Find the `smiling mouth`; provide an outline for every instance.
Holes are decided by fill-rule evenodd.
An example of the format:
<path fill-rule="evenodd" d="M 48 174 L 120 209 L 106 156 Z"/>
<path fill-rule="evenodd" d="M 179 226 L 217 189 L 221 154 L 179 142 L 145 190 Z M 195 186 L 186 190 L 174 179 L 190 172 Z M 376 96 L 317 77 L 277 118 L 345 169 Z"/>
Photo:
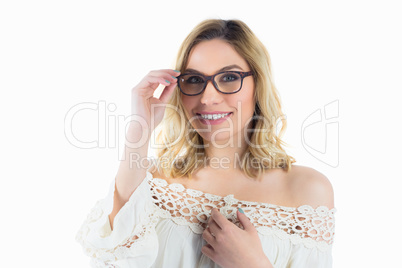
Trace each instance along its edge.
<path fill-rule="evenodd" d="M 201 114 L 197 113 L 197 116 L 202 119 L 207 120 L 216 120 L 227 117 L 228 116 L 232 114 L 234 112 L 228 112 L 230 113 L 214 114 Z"/>

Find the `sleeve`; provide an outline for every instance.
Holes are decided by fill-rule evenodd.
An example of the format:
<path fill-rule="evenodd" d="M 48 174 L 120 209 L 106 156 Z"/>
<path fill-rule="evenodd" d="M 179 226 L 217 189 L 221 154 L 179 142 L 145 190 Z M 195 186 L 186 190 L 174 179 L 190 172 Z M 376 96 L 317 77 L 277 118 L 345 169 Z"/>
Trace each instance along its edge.
<path fill-rule="evenodd" d="M 91 267 L 150 267 L 155 261 L 158 251 L 158 238 L 155 228 L 157 221 L 157 208 L 152 201 L 151 189 L 148 181 L 153 175 L 147 171 L 146 177 L 133 193 L 130 197 L 128 202 L 123 206 L 115 217 L 113 232 L 111 229 L 108 215 L 113 211 L 113 201 L 115 186 L 115 178 L 112 182 L 108 194 L 105 198 L 98 201 L 92 209 L 76 235 L 76 241 L 81 244 L 86 255 L 91 257 Z"/>
<path fill-rule="evenodd" d="M 293 247 L 289 262 L 287 266 L 289 268 L 313 268 L 311 267 L 318 268 L 332 268 L 332 246 L 327 247 L 325 251 L 321 250 L 317 247 L 309 248 L 305 246 L 307 245 L 302 244 L 298 244 Z"/>
<path fill-rule="evenodd" d="M 331 268 L 333 260 L 332 257 L 332 249 L 335 231 L 335 217 L 336 207 L 329 210 L 326 206 L 321 206 L 315 209 L 309 206 L 298 207 L 299 213 L 295 218 L 297 223 L 293 229 L 299 232 L 303 238 L 297 235 L 292 236 L 293 240 L 293 245 L 289 262 L 287 267 L 292 268 L 308 268 L 312 267 L 317 268 Z"/>

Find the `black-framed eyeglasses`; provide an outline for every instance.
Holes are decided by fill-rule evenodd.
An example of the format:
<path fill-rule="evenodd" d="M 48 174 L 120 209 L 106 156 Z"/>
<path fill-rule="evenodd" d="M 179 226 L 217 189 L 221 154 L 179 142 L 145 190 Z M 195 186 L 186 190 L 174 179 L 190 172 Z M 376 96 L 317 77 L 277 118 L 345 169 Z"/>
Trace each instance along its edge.
<path fill-rule="evenodd" d="M 247 72 L 231 71 L 226 71 L 215 74 L 211 76 L 205 76 L 201 74 L 193 73 L 184 73 L 177 77 L 178 81 L 178 86 L 180 90 L 184 95 L 191 96 L 199 95 L 205 90 L 207 83 L 211 80 L 215 88 L 220 92 L 224 94 L 233 94 L 239 92 L 242 87 L 244 77 L 248 76 L 253 75 L 252 71 Z"/>

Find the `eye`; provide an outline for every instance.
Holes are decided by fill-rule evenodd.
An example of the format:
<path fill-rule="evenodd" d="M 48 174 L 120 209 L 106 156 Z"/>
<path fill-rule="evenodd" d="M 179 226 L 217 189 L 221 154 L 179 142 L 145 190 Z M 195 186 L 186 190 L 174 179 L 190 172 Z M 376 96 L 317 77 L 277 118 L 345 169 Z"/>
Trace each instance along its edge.
<path fill-rule="evenodd" d="M 192 76 L 189 76 L 185 78 L 185 82 L 189 84 L 199 84 L 199 83 L 203 84 L 204 82 L 204 81 L 203 77 L 195 75 L 190 75 Z"/>
<path fill-rule="evenodd" d="M 227 74 L 223 74 L 220 78 L 219 81 L 222 82 L 232 82 L 236 81 L 240 79 L 240 76 L 238 74 L 234 73 L 225 73 Z"/>

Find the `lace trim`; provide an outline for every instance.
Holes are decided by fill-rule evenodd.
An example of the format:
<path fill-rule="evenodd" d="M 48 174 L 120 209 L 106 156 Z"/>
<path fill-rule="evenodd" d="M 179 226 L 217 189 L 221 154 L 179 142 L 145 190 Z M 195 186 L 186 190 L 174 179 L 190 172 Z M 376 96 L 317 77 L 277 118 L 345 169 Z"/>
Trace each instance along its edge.
<path fill-rule="evenodd" d="M 315 209 L 309 205 L 305 205 L 297 207 L 288 207 L 259 202 L 245 201 L 241 201 L 235 198 L 234 195 L 222 196 L 210 194 L 197 190 L 186 188 L 181 184 L 177 183 L 168 184 L 166 180 L 159 178 L 151 178 L 147 181 L 151 186 L 151 190 L 153 201 L 161 210 L 159 214 L 163 218 L 168 218 L 177 224 L 189 226 L 194 233 L 201 234 L 205 229 L 213 207 L 217 208 L 230 221 L 242 228 L 236 213 L 238 207 L 242 208 L 259 233 L 263 235 L 274 235 L 282 239 L 288 239 L 295 245 L 301 243 L 308 248 L 317 248 L 322 251 L 326 251 L 333 242 L 335 223 L 334 213 L 336 212 L 336 208 L 330 209 L 325 206 L 320 206 Z"/>
<path fill-rule="evenodd" d="M 97 267 L 115 267 L 110 263 L 125 258 L 131 255 L 144 245 L 141 241 L 146 241 L 154 230 L 160 218 L 170 219 L 178 225 L 187 225 L 195 234 L 201 234 L 205 230 L 212 207 L 217 208 L 227 219 L 242 228 L 236 213 L 238 207 L 242 208 L 259 233 L 263 235 L 273 235 L 281 239 L 289 239 L 293 245 L 302 244 L 308 248 L 317 248 L 322 251 L 326 251 L 333 242 L 335 223 L 334 215 L 336 208 L 330 210 L 323 205 L 315 209 L 308 205 L 304 205 L 296 208 L 282 206 L 259 202 L 241 201 L 230 195 L 224 197 L 186 188 L 182 184 L 176 183 L 169 184 L 166 180 L 152 177 L 149 172 L 146 179 L 151 186 L 152 202 L 146 210 L 148 212 L 136 226 L 127 239 L 112 249 L 94 247 L 86 241 L 90 230 L 89 225 L 99 220 L 105 213 L 102 208 L 102 200 L 98 201 L 87 217 L 76 236 L 76 240 L 82 244 L 86 255 L 92 257 L 92 264 Z M 133 208 L 133 204 L 128 203 L 121 209 L 120 214 Z"/>
<path fill-rule="evenodd" d="M 89 224 L 93 223 L 100 219 L 104 213 L 101 207 L 101 202 L 104 200 L 99 200 L 89 214 L 76 236 L 76 241 L 80 243 L 83 247 L 86 255 L 92 258 L 91 263 L 94 267 L 115 267 L 114 265 L 109 263 L 121 259 L 126 258 L 136 251 L 139 247 L 143 246 L 142 241 L 146 241 L 155 227 L 159 219 L 158 214 L 159 212 L 157 207 L 152 202 L 147 209 L 149 212 L 140 223 L 136 225 L 133 231 L 125 241 L 111 249 L 94 247 L 89 243 L 86 242 L 86 238 L 89 232 Z M 124 206 L 119 213 L 124 213 L 124 210 L 132 209 L 132 206 Z M 117 215 L 115 219 L 116 221 Z"/>

